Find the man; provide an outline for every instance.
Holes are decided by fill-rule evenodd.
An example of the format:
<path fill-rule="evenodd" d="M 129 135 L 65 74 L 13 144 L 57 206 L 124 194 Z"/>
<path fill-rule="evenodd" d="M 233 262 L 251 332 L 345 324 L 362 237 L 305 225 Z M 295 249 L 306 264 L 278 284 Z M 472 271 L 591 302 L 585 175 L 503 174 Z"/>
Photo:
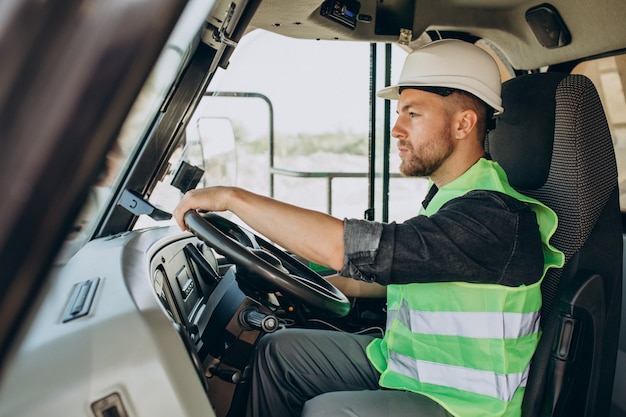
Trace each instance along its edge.
<path fill-rule="evenodd" d="M 529 363 L 537 343 L 541 302 L 540 283 L 548 268 L 562 266 L 564 256 L 548 243 L 557 225 L 556 215 L 548 207 L 511 189 L 500 166 L 485 158 L 483 142 L 491 114 L 502 112 L 499 70 L 489 55 L 476 46 L 455 39 L 432 42 L 408 55 L 397 85 L 383 89 L 378 96 L 396 100 L 398 117 L 391 134 L 397 139 L 403 175 L 429 177 L 431 185 L 419 215 L 401 224 L 385 224 L 352 219 L 342 221 L 331 216 L 281 203 L 237 188 L 212 188 L 188 192 L 173 214 L 184 230 L 183 214 L 190 209 L 230 210 L 260 233 L 298 255 L 341 272 L 330 280 L 349 296 L 387 295 L 387 326 L 384 338 L 327 331 L 289 329 L 262 338 L 255 360 L 248 414 L 254 416 L 518 416 L 520 412 Z"/>

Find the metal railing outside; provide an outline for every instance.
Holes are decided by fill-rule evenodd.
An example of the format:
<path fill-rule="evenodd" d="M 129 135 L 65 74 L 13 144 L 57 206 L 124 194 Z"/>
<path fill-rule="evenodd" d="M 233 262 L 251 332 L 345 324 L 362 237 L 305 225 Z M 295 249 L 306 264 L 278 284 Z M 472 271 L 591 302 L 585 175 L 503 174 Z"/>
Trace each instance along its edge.
<path fill-rule="evenodd" d="M 341 172 L 319 171 L 301 171 L 279 168 L 274 165 L 274 113 L 273 106 L 270 99 L 265 95 L 260 93 L 219 91 L 215 92 L 210 91 L 205 93 L 205 96 L 239 98 L 254 98 L 263 100 L 267 104 L 269 111 L 269 176 L 269 194 L 272 199 L 275 195 L 274 184 L 274 179 L 276 175 L 301 178 L 309 178 L 326 179 L 326 196 L 327 200 L 326 205 L 326 210 L 327 214 L 332 214 L 333 202 L 333 181 L 338 178 L 368 178 L 369 174 L 366 172 Z M 399 174 L 391 174 L 390 178 L 401 177 Z M 377 178 L 383 175 L 376 175 Z"/>

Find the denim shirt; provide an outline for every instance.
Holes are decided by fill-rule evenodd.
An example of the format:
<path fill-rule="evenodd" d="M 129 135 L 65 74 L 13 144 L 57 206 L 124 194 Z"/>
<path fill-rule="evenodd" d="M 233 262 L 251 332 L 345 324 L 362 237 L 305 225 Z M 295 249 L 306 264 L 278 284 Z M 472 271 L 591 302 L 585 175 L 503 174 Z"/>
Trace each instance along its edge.
<path fill-rule="evenodd" d="M 543 271 L 543 257 L 541 240 L 535 214 L 522 202 L 505 194 L 492 191 L 476 190 L 449 201 L 430 217 L 419 215 L 401 223 L 394 222 L 387 224 L 355 219 L 344 219 L 344 239 L 345 251 L 344 266 L 339 274 L 370 282 L 376 282 L 383 285 L 428 282 L 458 281 L 488 283 L 515 286 L 534 283 L 541 278 Z M 423 203 L 425 207 L 438 190 L 434 185 Z"/>

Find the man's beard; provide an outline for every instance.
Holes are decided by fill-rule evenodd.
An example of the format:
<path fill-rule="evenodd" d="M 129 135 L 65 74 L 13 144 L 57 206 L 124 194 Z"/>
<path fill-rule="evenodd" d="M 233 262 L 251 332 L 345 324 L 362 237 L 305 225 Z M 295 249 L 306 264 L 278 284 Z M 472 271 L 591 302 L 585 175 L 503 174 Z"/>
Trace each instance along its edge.
<path fill-rule="evenodd" d="M 454 146 L 449 127 L 441 131 L 430 143 L 427 148 L 423 146 L 420 152 L 416 152 L 409 142 L 399 141 L 399 144 L 407 148 L 407 152 L 404 159 L 401 163 L 399 169 L 402 174 L 408 177 L 428 177 L 437 171 L 454 150 Z"/>

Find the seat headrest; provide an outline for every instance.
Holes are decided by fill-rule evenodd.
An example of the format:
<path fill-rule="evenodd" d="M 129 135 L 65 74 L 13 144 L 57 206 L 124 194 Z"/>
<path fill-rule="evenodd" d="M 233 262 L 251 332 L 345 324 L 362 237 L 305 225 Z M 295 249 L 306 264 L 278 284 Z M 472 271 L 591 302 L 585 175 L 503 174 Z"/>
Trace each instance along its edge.
<path fill-rule="evenodd" d="M 568 74 L 548 73 L 535 78 L 534 74 L 518 77 L 502 84 L 502 96 L 505 112 L 496 118 L 496 128 L 488 133 L 488 150 L 494 160 L 498 161 L 507 173 L 510 182 L 515 188 L 528 189 L 537 189 L 544 185 L 549 174 L 554 138 L 556 98 L 557 87 L 561 81 Z"/>

